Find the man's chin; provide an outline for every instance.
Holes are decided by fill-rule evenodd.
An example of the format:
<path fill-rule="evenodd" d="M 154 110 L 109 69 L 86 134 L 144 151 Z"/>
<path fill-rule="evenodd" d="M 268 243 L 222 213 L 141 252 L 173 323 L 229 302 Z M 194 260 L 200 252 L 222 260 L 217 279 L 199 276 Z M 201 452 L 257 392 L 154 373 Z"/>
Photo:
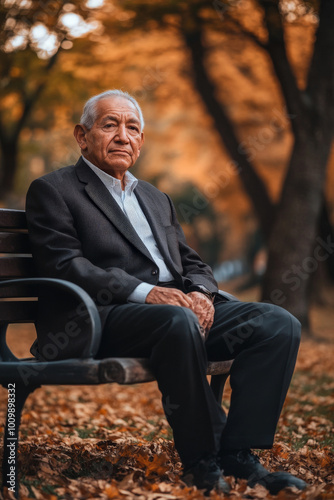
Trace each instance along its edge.
<path fill-rule="evenodd" d="M 109 163 L 105 163 L 99 167 L 100 169 L 113 176 L 113 177 L 117 177 L 117 175 L 124 174 L 128 169 L 132 167 L 132 163 L 128 162 L 111 162 Z"/>
<path fill-rule="evenodd" d="M 128 169 L 131 165 L 132 167 L 132 160 L 129 155 L 126 156 L 124 155 L 117 157 L 105 162 L 104 163 L 105 166 L 111 169 Z"/>

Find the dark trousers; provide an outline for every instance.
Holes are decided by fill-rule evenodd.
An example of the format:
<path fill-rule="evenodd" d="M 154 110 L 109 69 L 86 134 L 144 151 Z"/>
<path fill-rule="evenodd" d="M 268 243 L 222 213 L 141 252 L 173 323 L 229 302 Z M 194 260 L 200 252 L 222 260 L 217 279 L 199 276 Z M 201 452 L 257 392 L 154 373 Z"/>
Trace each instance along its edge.
<path fill-rule="evenodd" d="M 230 301 L 217 303 L 215 307 L 215 320 L 205 344 L 201 337 L 197 317 L 190 309 L 171 305 L 124 304 L 118 306 L 110 313 L 104 331 L 99 357 L 117 356 L 122 357 L 147 357 L 157 380 L 167 420 L 172 428 L 176 448 L 184 465 L 189 466 L 198 459 L 217 454 L 221 447 L 225 449 L 268 448 L 272 446 L 276 426 L 294 369 L 300 338 L 300 324 L 292 315 L 282 308 L 270 304 Z M 232 393 L 228 419 L 214 397 L 206 378 L 207 360 L 217 361 L 235 358 L 230 375 Z"/>

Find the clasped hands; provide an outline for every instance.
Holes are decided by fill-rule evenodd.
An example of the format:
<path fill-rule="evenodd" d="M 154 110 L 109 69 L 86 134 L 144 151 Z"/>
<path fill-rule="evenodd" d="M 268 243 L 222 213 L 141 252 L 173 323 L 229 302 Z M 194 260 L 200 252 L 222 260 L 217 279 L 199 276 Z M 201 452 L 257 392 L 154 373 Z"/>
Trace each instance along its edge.
<path fill-rule="evenodd" d="M 210 299 L 205 294 L 196 291 L 186 294 L 179 290 L 174 288 L 168 288 L 156 286 L 149 292 L 146 298 L 146 303 L 153 304 L 164 304 L 180 306 L 189 308 L 197 315 L 201 329 L 201 333 L 204 341 L 207 338 L 214 319 L 214 314 L 215 312 L 214 307 Z"/>

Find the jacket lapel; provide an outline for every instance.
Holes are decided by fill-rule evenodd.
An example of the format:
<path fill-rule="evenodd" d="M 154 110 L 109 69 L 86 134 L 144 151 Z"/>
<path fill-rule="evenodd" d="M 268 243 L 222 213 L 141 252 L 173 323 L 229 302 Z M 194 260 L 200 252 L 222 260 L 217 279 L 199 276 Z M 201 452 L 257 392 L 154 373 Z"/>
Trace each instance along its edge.
<path fill-rule="evenodd" d="M 170 257 L 170 252 L 169 252 L 166 234 L 159 210 L 150 193 L 146 191 L 144 186 L 139 182 L 135 189 L 135 193 L 139 203 L 148 221 L 158 247 L 168 266 L 172 273 L 174 269 L 174 265 Z"/>
<path fill-rule="evenodd" d="M 148 250 L 119 206 L 112 196 L 110 194 L 103 183 L 83 160 L 80 158 L 76 165 L 76 169 L 77 175 L 80 181 L 86 184 L 85 189 L 88 195 L 94 203 L 108 218 L 115 227 L 141 252 L 151 260 L 153 260 Z"/>

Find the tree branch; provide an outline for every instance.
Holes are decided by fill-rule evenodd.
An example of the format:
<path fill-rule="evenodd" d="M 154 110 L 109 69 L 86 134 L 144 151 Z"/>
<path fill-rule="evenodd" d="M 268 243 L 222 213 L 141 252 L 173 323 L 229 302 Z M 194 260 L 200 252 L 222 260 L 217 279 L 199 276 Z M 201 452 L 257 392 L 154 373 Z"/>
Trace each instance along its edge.
<path fill-rule="evenodd" d="M 297 83 L 287 56 L 284 38 L 284 30 L 281 15 L 279 9 L 279 0 L 258 0 L 264 11 L 264 22 L 268 32 L 268 37 L 267 50 L 272 62 L 274 70 L 278 78 L 286 104 L 289 115 L 291 126 L 295 137 L 298 137 L 300 130 L 303 130 L 303 112 L 305 105 L 302 91 L 298 89 Z"/>
<path fill-rule="evenodd" d="M 248 38 L 260 48 L 264 50 L 268 50 L 268 46 L 267 43 L 262 42 L 256 35 L 255 33 L 249 30 L 244 26 L 240 23 L 240 21 L 233 17 L 230 13 L 226 12 L 225 16 L 231 23 L 235 25 L 242 34 Z"/>
<path fill-rule="evenodd" d="M 40 95 L 44 89 L 47 83 L 47 78 L 48 74 L 56 63 L 60 50 L 60 48 L 49 60 L 47 64 L 44 69 L 44 76 L 42 80 L 33 92 L 29 96 L 25 96 L 22 92 L 22 98 L 24 105 L 22 114 L 16 125 L 14 129 L 13 135 L 14 137 L 19 135 L 26 122 L 27 119 L 33 107 L 37 101 Z"/>

